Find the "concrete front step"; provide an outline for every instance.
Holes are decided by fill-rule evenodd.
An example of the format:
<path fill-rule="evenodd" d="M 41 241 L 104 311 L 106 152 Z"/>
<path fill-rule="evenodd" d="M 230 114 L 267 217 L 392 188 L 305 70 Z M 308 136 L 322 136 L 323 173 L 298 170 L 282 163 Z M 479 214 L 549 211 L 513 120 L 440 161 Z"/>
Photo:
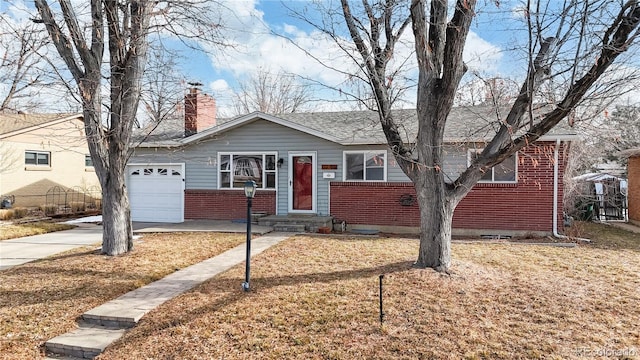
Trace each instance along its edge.
<path fill-rule="evenodd" d="M 274 231 L 287 232 L 305 232 L 306 228 L 305 225 L 299 224 L 301 225 L 295 224 L 277 223 L 272 226 L 274 230 Z"/>
<path fill-rule="evenodd" d="M 88 324 L 81 324 L 79 328 L 72 331 L 56 337 L 46 342 L 45 345 L 47 352 L 58 355 L 66 356 L 83 359 L 93 359 L 103 352 L 105 348 L 125 334 L 125 329 L 116 329 Z"/>
<path fill-rule="evenodd" d="M 276 231 L 299 232 L 304 231 L 313 232 L 317 232 L 319 228 L 326 227 L 333 229 L 333 218 L 329 216 L 301 215 L 269 215 L 258 219 L 258 224 L 264 226 L 272 226 Z M 291 230 L 287 230 L 286 226 L 290 226 Z M 303 228 L 299 227 L 301 224 Z M 297 227 L 292 227 L 294 225 Z"/>

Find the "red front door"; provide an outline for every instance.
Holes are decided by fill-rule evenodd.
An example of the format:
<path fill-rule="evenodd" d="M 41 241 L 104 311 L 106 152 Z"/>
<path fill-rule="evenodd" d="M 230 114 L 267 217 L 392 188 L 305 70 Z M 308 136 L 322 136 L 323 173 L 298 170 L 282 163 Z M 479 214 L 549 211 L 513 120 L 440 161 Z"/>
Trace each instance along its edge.
<path fill-rule="evenodd" d="M 307 211 L 313 211 L 313 156 L 309 155 L 304 155 L 302 156 L 292 156 L 292 210 Z"/>

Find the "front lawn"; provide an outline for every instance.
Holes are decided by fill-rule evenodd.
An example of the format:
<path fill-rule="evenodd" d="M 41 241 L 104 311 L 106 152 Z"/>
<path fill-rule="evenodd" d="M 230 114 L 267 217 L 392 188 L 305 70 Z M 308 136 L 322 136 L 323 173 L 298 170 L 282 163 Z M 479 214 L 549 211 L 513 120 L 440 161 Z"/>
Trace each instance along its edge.
<path fill-rule="evenodd" d="M 453 275 L 447 276 L 432 271 L 411 268 L 419 246 L 417 240 L 403 239 L 326 238 L 299 236 L 281 243 L 252 260 L 252 292 L 241 292 L 245 268 L 242 264 L 152 311 L 117 343 L 107 349 L 100 359 L 197 359 L 573 359 L 607 357 L 640 359 L 640 255 L 636 238 L 610 249 L 604 245 L 605 239 L 573 248 L 505 244 L 469 243 L 453 245 Z M 384 273 L 384 324 L 379 321 L 378 279 Z"/>
<path fill-rule="evenodd" d="M 76 325 L 75 321 L 82 313 L 139 287 L 162 278 L 170 273 L 219 254 L 244 242 L 244 234 L 221 234 L 200 232 L 187 233 L 150 234 L 135 242 L 133 251 L 125 255 L 113 257 L 100 255 L 95 247 L 86 247 L 73 250 L 41 260 L 13 267 L 0 272 L 0 359 L 37 359 L 43 357 L 43 345 L 45 341 L 74 329 Z"/>
<path fill-rule="evenodd" d="M 61 223 L 47 222 L 40 221 L 38 222 L 32 222 L 20 224 L 4 224 L 0 226 L 0 240 L 4 240 L 47 233 L 71 229 L 77 227 L 73 225 Z"/>

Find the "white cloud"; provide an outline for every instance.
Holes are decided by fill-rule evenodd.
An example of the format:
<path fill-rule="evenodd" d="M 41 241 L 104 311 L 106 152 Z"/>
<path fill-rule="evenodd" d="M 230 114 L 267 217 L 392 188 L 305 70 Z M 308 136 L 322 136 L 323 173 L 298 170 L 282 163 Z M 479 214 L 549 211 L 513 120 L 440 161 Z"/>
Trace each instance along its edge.
<path fill-rule="evenodd" d="M 218 79 L 210 83 L 209 86 L 214 92 L 221 92 L 228 91 L 230 88 L 226 80 L 222 79 Z"/>
<path fill-rule="evenodd" d="M 470 31 L 468 35 L 466 45 L 463 54 L 464 62 L 472 69 L 490 73 L 497 72 L 500 68 L 500 62 L 502 59 L 501 49 L 479 37 L 475 32 Z"/>
<path fill-rule="evenodd" d="M 255 9 L 256 1 L 241 1 L 237 3 L 226 3 L 229 11 L 236 12 L 233 16 L 221 16 L 227 20 L 224 25 L 231 31 L 226 32 L 227 40 L 235 45 L 233 50 L 211 51 L 212 66 L 220 74 L 230 74 L 232 78 L 227 78 L 229 87 L 234 87 L 234 80 L 239 80 L 252 75 L 256 70 L 284 71 L 337 88 L 344 88 L 349 78 L 346 74 L 358 72 L 356 64 L 333 40 L 316 30 L 303 29 L 290 23 L 266 24 L 264 13 Z M 498 71 L 502 56 L 498 47 L 482 39 L 476 33 L 470 32 L 463 57 L 470 68 L 488 72 Z M 417 77 L 413 46 L 413 36 L 409 27 L 404 34 L 402 43 L 398 44 L 391 66 L 402 66 L 406 68 L 404 75 L 413 78 Z M 278 29 L 285 37 L 276 35 L 268 26 Z"/>

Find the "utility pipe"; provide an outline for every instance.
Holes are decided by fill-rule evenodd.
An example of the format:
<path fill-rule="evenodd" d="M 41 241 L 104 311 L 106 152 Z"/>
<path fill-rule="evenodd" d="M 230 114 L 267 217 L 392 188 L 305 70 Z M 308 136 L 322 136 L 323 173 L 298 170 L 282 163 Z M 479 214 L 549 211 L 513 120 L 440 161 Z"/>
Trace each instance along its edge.
<path fill-rule="evenodd" d="M 558 232 L 558 198 L 559 176 L 559 148 L 561 143 L 559 137 L 556 141 L 556 145 L 554 151 L 554 167 L 553 190 L 553 224 L 552 229 L 554 237 L 564 239 L 570 239 L 565 235 L 563 235 Z M 584 242 L 591 242 L 591 239 L 581 238 L 575 238 L 576 240 Z"/>

